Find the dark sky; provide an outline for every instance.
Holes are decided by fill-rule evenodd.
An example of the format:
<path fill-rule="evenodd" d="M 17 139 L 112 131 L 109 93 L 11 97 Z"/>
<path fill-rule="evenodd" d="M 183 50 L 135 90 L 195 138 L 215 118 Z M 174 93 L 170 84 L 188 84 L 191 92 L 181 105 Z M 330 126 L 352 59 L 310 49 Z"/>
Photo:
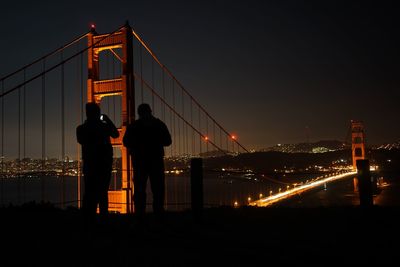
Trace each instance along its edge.
<path fill-rule="evenodd" d="M 160 59 L 216 120 L 233 132 L 237 133 L 241 142 L 249 148 L 259 149 L 279 143 L 293 143 L 306 141 L 308 131 L 309 140 L 334 139 L 344 141 L 351 119 L 364 120 L 368 144 L 376 144 L 400 140 L 399 116 L 400 112 L 399 63 L 399 9 L 395 8 L 394 2 L 376 1 L 203 1 L 24 1 L 2 2 L 0 13 L 0 77 L 56 48 L 88 30 L 89 24 L 94 22 L 99 33 L 113 31 L 129 19 L 131 25 L 150 45 Z"/>

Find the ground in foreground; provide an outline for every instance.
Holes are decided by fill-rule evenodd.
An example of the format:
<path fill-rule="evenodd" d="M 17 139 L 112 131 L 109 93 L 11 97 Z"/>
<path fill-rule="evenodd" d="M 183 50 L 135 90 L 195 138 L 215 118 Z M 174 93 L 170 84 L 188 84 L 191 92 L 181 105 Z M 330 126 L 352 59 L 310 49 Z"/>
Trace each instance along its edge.
<path fill-rule="evenodd" d="M 356 207 L 312 208 L 218 208 L 205 210 L 201 221 L 194 220 L 191 212 L 167 213 L 163 222 L 149 214 L 144 223 L 140 223 L 133 215 L 123 215 L 113 214 L 108 218 L 99 218 L 98 222 L 87 230 L 83 228 L 81 216 L 78 210 L 59 210 L 49 206 L 35 205 L 36 206 L 6 208 L 0 209 L 1 215 L 0 225 L 2 233 L 0 266 L 237 266 L 251 266 L 255 264 L 311 264 L 326 265 L 363 264 L 396 265 L 400 262 L 397 257 L 400 234 L 400 207 L 375 207 L 368 209 Z"/>

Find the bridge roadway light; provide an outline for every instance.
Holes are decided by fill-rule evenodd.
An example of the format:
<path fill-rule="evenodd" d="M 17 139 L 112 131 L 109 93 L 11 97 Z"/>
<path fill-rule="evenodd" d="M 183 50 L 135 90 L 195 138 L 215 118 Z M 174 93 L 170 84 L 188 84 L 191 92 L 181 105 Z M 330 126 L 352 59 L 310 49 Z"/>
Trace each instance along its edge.
<path fill-rule="evenodd" d="M 263 196 L 263 194 L 261 192 L 259 195 L 260 200 Z"/>

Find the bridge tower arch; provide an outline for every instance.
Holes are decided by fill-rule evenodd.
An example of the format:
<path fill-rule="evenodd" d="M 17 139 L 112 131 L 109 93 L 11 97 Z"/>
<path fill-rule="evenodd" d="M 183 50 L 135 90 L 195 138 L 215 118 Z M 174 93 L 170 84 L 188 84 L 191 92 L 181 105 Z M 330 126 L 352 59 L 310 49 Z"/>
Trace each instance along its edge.
<path fill-rule="evenodd" d="M 129 213 L 133 212 L 133 203 L 132 199 L 133 185 L 131 177 L 132 170 L 129 153 L 122 143 L 123 136 L 129 123 L 133 121 L 135 116 L 134 85 L 133 65 L 132 30 L 127 22 L 124 27 L 112 34 L 98 34 L 93 26 L 88 36 L 88 59 L 87 102 L 101 103 L 102 98 L 113 96 L 121 96 L 121 119 L 122 125 L 118 129 L 120 134 L 119 138 L 110 140 L 113 146 L 120 149 L 122 161 L 122 168 L 120 180 L 121 189 L 117 190 L 109 190 L 108 194 L 109 198 L 109 210 L 121 213 Z M 122 66 L 122 76 L 104 80 L 100 80 L 99 63 L 100 58 L 99 55 L 102 51 L 110 50 L 115 55 L 114 49 L 121 49 L 122 55 L 120 59 Z"/>
<path fill-rule="evenodd" d="M 352 158 L 353 170 L 357 170 L 356 161 L 359 159 L 364 159 L 366 158 L 365 141 L 365 136 L 364 125 L 362 121 L 358 121 L 352 120 L 351 122 L 351 126 L 352 148 Z"/>

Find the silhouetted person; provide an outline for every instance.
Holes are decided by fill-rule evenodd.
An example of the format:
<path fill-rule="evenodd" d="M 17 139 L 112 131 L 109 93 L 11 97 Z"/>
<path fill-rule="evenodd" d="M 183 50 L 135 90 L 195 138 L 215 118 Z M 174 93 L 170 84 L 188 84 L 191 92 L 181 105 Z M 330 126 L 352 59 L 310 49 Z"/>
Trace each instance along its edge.
<path fill-rule="evenodd" d="M 145 213 L 146 203 L 146 190 L 147 180 L 149 177 L 153 198 L 153 211 L 155 215 L 162 215 L 164 211 L 165 183 L 164 164 L 164 146 L 168 146 L 172 143 L 171 136 L 167 127 L 162 121 L 152 115 L 151 107 L 147 104 L 141 104 L 138 108 L 139 119 L 129 125 L 123 138 L 123 144 L 128 148 L 131 155 L 134 174 L 133 180 L 134 184 L 134 200 L 135 212 L 141 219 Z"/>
<path fill-rule="evenodd" d="M 113 158 L 113 149 L 110 141 L 110 137 L 116 138 L 120 135 L 114 124 L 105 114 L 101 115 L 100 108 L 97 104 L 92 102 L 86 104 L 86 114 L 87 118 L 85 122 L 77 127 L 76 132 L 78 141 L 82 147 L 83 168 L 84 180 L 84 192 L 82 209 L 86 219 L 90 221 L 94 220 L 97 208 L 98 204 L 101 216 L 108 214 L 108 190 L 111 178 Z"/>

